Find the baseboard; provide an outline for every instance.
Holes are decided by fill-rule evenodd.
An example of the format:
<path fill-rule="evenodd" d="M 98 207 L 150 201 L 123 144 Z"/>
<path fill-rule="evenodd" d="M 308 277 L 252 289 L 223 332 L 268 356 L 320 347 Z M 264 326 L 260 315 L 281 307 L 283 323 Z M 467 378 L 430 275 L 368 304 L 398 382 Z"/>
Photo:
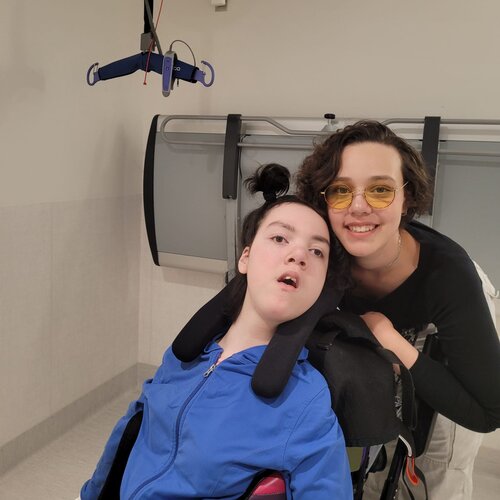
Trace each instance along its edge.
<path fill-rule="evenodd" d="M 141 385 L 143 380 L 152 376 L 156 370 L 155 366 L 142 363 L 138 363 L 129 368 L 46 419 L 32 428 L 0 447 L 0 476 L 38 450 L 63 434 L 75 425 L 98 410 L 111 400 L 130 390 L 136 388 Z"/>
<path fill-rule="evenodd" d="M 156 366 L 144 363 L 138 363 L 137 366 L 137 379 L 139 384 L 141 384 L 145 380 L 153 377 L 158 367 Z"/>

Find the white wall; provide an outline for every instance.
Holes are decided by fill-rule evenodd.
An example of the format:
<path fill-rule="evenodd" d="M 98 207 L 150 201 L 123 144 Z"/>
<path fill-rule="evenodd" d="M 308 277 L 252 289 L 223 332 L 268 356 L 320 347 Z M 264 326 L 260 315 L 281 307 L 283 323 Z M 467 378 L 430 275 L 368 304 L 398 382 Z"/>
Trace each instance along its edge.
<path fill-rule="evenodd" d="M 466 1 L 462 0 L 380 0 L 373 2 L 362 0 L 228 0 L 227 11 L 215 11 L 208 0 L 173 0 L 166 2 L 159 27 L 160 39 L 164 49 L 174 38 L 182 38 L 191 45 L 198 59 L 205 58 L 216 66 L 217 82 L 210 90 L 185 84 L 162 104 L 156 99 L 156 111 L 173 112 L 221 113 L 238 112 L 249 114 L 262 113 L 278 116 L 319 116 L 331 110 L 342 116 L 386 117 L 393 116 L 421 116 L 432 113 L 448 117 L 468 117 L 499 118 L 500 101 L 497 97 L 500 72 L 495 59 L 495 49 L 500 41 L 497 25 L 500 6 L 495 0 Z M 186 48 L 177 43 L 174 47 L 183 60 L 189 61 L 191 56 Z"/>
<path fill-rule="evenodd" d="M 5 0 L 0 5 L 0 100 L 1 106 L 0 123 L 2 178 L 0 185 L 0 202 L 2 206 L 98 198 L 136 194 L 140 193 L 140 172 L 135 161 L 142 158 L 142 144 L 136 133 L 142 133 L 142 124 L 137 124 L 136 119 L 140 104 L 134 96 L 135 89 L 141 86 L 138 74 L 128 79 L 117 80 L 114 85 L 90 87 L 85 84 L 86 69 L 97 60 L 104 62 L 135 53 L 138 47 L 138 34 L 142 28 L 141 20 L 132 7 L 136 0 L 117 0 L 80 2 L 48 1 L 41 2 Z"/>
<path fill-rule="evenodd" d="M 165 348 L 188 317 L 223 285 L 221 276 L 153 267 L 144 236 L 140 198 L 143 155 L 149 123 L 154 114 L 229 114 L 320 117 L 327 111 L 342 116 L 375 117 L 441 115 L 445 117 L 500 118 L 499 80 L 500 68 L 494 56 L 500 36 L 497 26 L 500 4 L 494 0 L 466 1 L 342 0 L 228 0 L 227 10 L 215 11 L 208 0 L 171 0 L 165 2 L 158 32 L 164 49 L 177 37 L 189 42 L 199 60 L 205 58 L 216 67 L 216 84 L 210 88 L 182 83 L 167 99 L 161 96 L 159 75 L 149 74 L 147 87 L 142 85 L 143 73 L 87 87 L 83 79 L 88 66 L 98 60 L 102 65 L 138 52 L 143 9 L 141 0 L 90 0 L 86 2 L 3 0 L 0 4 L 0 352 L 0 400 L 9 402 L 0 409 L 0 446 L 137 361 L 158 363 Z M 182 60 L 190 61 L 189 51 L 180 44 L 174 47 Z"/>
<path fill-rule="evenodd" d="M 213 87 L 206 89 L 199 85 L 182 84 L 165 100 L 160 93 L 148 95 L 143 107 L 146 117 L 155 114 L 216 114 L 239 113 L 248 115 L 321 117 L 325 112 L 334 112 L 340 117 L 369 117 L 374 118 L 440 116 L 448 118 L 500 118 L 500 66 L 496 62 L 495 49 L 500 46 L 500 3 L 493 0 L 466 1 L 462 0 L 381 0 L 377 1 L 347 0 L 228 0 L 226 11 L 216 11 L 207 0 L 173 0 L 167 3 L 158 30 L 164 50 L 177 37 L 189 42 L 199 61 L 204 58 L 215 66 L 216 81 Z M 139 356 L 142 362 L 159 363 L 162 352 L 195 309 L 218 289 L 222 278 L 188 272 L 166 270 L 153 267 L 143 238 L 143 256 L 141 280 L 141 322 Z M 182 60 L 190 62 L 190 53 L 180 43 L 173 46 Z"/>
<path fill-rule="evenodd" d="M 3 403 L 0 412 L 0 446 L 58 411 L 137 362 L 137 348 L 142 157 L 144 148 L 140 102 L 135 99 L 135 91 L 141 84 L 137 78 L 124 79 L 113 85 L 90 88 L 85 82 L 86 69 L 96 60 L 104 61 L 131 54 L 137 47 L 142 24 L 133 0 L 90 0 L 86 2 L 3 0 L 0 5 L 0 399 Z"/>

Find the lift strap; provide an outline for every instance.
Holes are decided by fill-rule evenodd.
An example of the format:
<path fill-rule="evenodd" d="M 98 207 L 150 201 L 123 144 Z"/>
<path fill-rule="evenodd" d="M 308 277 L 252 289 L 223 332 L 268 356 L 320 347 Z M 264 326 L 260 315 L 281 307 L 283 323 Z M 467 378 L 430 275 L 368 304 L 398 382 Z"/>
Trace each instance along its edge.
<path fill-rule="evenodd" d="M 152 13 L 154 9 L 154 0 L 144 0 L 144 32 L 141 36 L 140 50 L 143 52 L 153 51 L 155 46 L 151 47 L 152 40 L 155 43 L 157 48 L 160 55 L 162 54 L 162 50 L 160 44 L 159 39 L 157 35 L 154 23 Z"/>
<path fill-rule="evenodd" d="M 150 70 L 162 75 L 162 69 L 164 57 L 158 54 L 154 53 L 149 54 L 149 64 L 148 62 L 148 53 L 141 53 L 116 61 L 99 68 L 97 63 L 91 66 L 87 73 L 87 81 L 89 85 L 93 85 L 101 80 L 106 80 L 129 75 L 139 70 L 150 72 Z M 207 63 L 203 61 L 212 71 L 212 76 L 210 81 L 206 82 L 205 79 L 206 74 L 197 67 L 175 58 L 172 76 L 172 80 L 178 79 L 192 83 L 200 82 L 205 86 L 210 86 L 213 82 L 214 77 L 213 68 Z"/>

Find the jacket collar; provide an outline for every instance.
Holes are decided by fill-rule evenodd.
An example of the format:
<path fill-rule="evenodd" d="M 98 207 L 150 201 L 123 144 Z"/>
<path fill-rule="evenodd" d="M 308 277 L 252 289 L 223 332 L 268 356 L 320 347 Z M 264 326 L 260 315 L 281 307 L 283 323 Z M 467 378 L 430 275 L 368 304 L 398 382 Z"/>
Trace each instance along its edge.
<path fill-rule="evenodd" d="M 234 354 L 231 358 L 236 359 L 244 358 L 258 363 L 267 347 L 267 345 L 259 345 L 252 347 L 248 348 Z M 204 349 L 204 353 L 209 354 L 218 350 L 222 350 L 216 340 L 213 340 L 208 343 Z M 308 355 L 308 349 L 304 346 L 297 357 L 297 361 L 303 361 L 307 359 Z M 218 340 L 222 337 L 220 336 L 216 339 Z"/>

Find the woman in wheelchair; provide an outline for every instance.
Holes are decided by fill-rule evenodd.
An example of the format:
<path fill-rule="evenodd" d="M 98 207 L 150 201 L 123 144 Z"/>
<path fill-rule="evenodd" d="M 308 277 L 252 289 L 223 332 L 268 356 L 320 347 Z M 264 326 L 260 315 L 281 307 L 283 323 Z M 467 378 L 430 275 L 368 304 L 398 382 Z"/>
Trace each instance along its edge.
<path fill-rule="evenodd" d="M 247 216 L 243 225 L 238 275 L 231 283 L 231 300 L 224 315 L 229 318 L 227 329 L 217 332 L 210 331 L 209 321 L 198 326 L 207 330 L 205 349 L 191 362 L 180 361 L 169 347 L 154 378 L 145 382 L 142 393 L 115 426 L 92 478 L 81 489 L 81 500 L 112 498 L 133 499 L 241 498 L 258 473 L 264 470 L 280 471 L 285 480 L 288 498 L 307 500 L 352 499 L 352 485 L 343 435 L 331 406 L 330 392 L 324 379 L 307 361 L 307 350 L 302 348 L 283 392 L 276 398 L 259 397 L 250 386 L 256 366 L 279 325 L 286 322 L 290 324 L 314 305 L 324 287 L 329 263 L 333 269 L 342 267 L 334 256 L 336 243 L 323 216 L 308 204 L 292 195 L 276 196 L 288 190 L 289 177 L 287 169 L 276 165 L 268 165 L 258 171 L 248 184 L 251 192 L 263 191 L 266 202 Z M 130 430 L 135 426 L 138 430 L 137 437 Z"/>

